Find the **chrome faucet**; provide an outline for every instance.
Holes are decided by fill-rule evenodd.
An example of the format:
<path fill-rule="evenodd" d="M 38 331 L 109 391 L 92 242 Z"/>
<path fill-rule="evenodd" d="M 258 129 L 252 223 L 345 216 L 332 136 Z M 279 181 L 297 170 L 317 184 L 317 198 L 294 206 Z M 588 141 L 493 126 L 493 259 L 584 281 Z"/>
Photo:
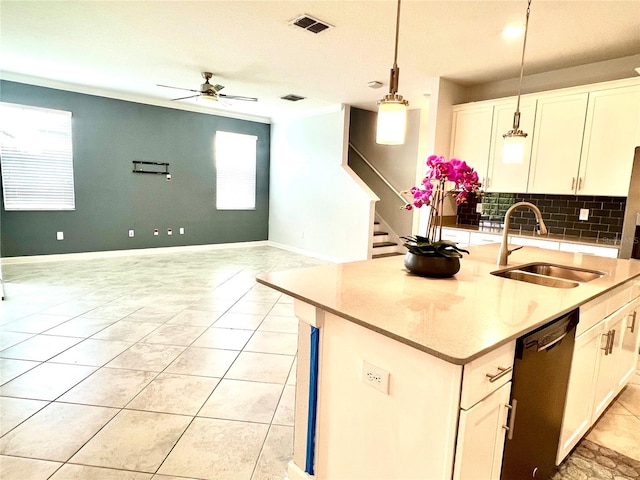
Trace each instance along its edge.
<path fill-rule="evenodd" d="M 535 214 L 538 225 L 538 233 L 542 235 L 547 234 L 547 229 L 542 218 L 542 215 L 538 207 L 529 202 L 519 202 L 512 205 L 505 214 L 504 223 L 504 231 L 498 257 L 498 266 L 506 266 L 508 263 L 508 256 L 514 251 L 522 248 L 522 245 L 511 250 L 508 249 L 508 233 L 511 213 L 518 208 L 527 207 L 531 209 Z"/>

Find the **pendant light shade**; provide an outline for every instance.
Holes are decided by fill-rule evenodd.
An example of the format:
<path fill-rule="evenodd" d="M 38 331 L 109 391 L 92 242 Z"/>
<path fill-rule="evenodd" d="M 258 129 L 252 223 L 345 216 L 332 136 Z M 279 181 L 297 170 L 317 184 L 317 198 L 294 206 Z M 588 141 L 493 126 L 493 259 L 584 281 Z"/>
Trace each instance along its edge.
<path fill-rule="evenodd" d="M 527 134 L 520 129 L 520 101 L 524 67 L 524 58 L 527 38 L 529 17 L 530 13 L 531 0 L 528 0 L 522 53 L 521 60 L 521 66 L 517 102 L 516 110 L 514 114 L 513 128 L 503 135 L 504 140 L 502 160 L 504 164 L 522 163 L 524 159 L 525 148 L 525 142 Z"/>
<path fill-rule="evenodd" d="M 379 102 L 377 125 L 376 143 L 380 144 L 393 145 L 403 144 L 405 140 L 407 117 L 407 102 L 399 95 L 390 95 L 385 95 L 385 98 Z"/>
<path fill-rule="evenodd" d="M 397 10 L 394 62 L 390 75 L 390 88 L 389 93 L 382 100 L 378 101 L 378 115 L 377 122 L 376 143 L 388 145 L 398 145 L 404 143 L 406 130 L 408 101 L 398 94 L 399 69 L 397 65 L 397 58 L 399 29 L 400 7 L 400 0 L 398 0 Z"/>

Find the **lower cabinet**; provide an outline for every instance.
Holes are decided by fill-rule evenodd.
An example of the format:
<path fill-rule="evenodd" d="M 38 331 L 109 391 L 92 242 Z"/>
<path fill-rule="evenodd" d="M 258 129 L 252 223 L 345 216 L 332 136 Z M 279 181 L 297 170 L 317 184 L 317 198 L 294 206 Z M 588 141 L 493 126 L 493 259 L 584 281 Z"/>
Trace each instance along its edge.
<path fill-rule="evenodd" d="M 620 360 L 621 346 L 623 332 L 622 327 L 626 313 L 626 309 L 615 313 L 606 319 L 603 323 L 600 332 L 598 345 L 596 375 L 594 388 L 593 407 L 591 422 L 593 424 L 604 411 L 607 407 L 617 392 L 618 381 L 616 377 Z"/>
<path fill-rule="evenodd" d="M 511 387 L 511 382 L 510 381 L 466 411 L 461 409 L 459 422 L 455 461 L 454 480 L 496 480 L 500 478 L 502 458 L 506 431 Z"/>
<path fill-rule="evenodd" d="M 571 372 L 568 387 L 563 421 L 556 464 L 559 464 L 569 453 L 591 426 L 591 421 L 593 405 L 591 399 L 595 374 L 599 343 L 601 336 L 601 328 L 594 327 L 585 333 L 577 337 L 575 341 Z"/>
<path fill-rule="evenodd" d="M 600 300 L 596 299 L 580 309 L 581 321 L 583 328 L 579 330 L 576 338 L 561 433 L 556 464 L 560 463 L 601 415 L 620 391 L 626 384 L 636 368 L 640 343 L 640 297 L 629 301 L 629 297 L 637 295 L 628 284 L 607 294 Z M 593 321 L 596 314 L 601 315 L 598 322 Z"/>
<path fill-rule="evenodd" d="M 640 298 L 636 298 L 628 310 L 623 320 L 622 331 L 622 336 L 620 348 L 620 361 L 618 365 L 618 371 L 616 376 L 618 379 L 617 391 L 623 388 L 636 370 L 638 362 L 638 354 L 640 346 Z"/>

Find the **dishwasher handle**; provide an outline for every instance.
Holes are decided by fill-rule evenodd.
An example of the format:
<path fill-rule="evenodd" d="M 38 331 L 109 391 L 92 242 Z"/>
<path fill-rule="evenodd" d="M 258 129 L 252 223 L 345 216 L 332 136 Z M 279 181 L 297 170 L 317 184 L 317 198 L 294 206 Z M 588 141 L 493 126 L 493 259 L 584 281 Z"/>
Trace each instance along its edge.
<path fill-rule="evenodd" d="M 543 345 L 539 345 L 538 348 L 538 352 L 544 350 L 546 350 L 550 348 L 565 338 L 569 332 L 567 331 L 560 336 L 554 339 L 550 342 Z"/>

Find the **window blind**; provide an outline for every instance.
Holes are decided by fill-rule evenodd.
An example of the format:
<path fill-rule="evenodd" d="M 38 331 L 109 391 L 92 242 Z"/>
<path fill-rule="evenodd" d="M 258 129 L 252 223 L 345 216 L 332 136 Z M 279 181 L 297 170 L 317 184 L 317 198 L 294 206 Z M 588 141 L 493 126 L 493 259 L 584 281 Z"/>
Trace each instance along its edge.
<path fill-rule="evenodd" d="M 256 206 L 256 156 L 257 136 L 220 131 L 217 131 L 215 137 L 216 199 L 216 208 L 220 210 L 253 210 Z"/>
<path fill-rule="evenodd" d="M 2 170 L 2 183 L 5 210 L 75 210 L 72 143 L 72 117 L 71 112 L 5 103 L 0 103 L 0 163 Z"/>

